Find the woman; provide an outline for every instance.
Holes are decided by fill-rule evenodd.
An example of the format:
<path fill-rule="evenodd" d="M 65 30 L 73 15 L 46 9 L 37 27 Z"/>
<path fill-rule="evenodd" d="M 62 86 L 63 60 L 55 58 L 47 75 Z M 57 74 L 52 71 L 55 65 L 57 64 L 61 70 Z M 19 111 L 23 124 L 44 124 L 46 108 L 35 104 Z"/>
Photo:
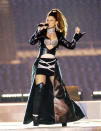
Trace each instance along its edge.
<path fill-rule="evenodd" d="M 69 122 L 78 120 L 84 117 L 84 115 L 80 108 L 77 105 L 73 100 L 71 100 L 65 88 L 65 85 L 63 81 L 58 61 L 55 55 L 56 51 L 56 50 L 59 46 L 63 46 L 68 49 L 74 49 L 76 45 L 76 42 L 84 35 L 80 33 L 80 29 L 76 27 L 76 32 L 73 38 L 72 42 L 70 42 L 65 39 L 67 31 L 67 26 L 66 19 L 62 13 L 59 9 L 53 9 L 47 14 L 46 21 L 46 26 L 45 23 L 40 23 L 40 27 L 42 24 L 42 27 L 38 28 L 36 32 L 34 33 L 29 41 L 31 45 L 39 44 L 39 54 L 33 66 L 32 71 L 32 81 L 30 93 L 28 101 L 25 115 L 23 124 L 27 124 L 33 121 L 34 126 L 38 126 L 40 124 L 49 124 L 62 123 L 62 126 L 66 126 L 66 123 Z"/>

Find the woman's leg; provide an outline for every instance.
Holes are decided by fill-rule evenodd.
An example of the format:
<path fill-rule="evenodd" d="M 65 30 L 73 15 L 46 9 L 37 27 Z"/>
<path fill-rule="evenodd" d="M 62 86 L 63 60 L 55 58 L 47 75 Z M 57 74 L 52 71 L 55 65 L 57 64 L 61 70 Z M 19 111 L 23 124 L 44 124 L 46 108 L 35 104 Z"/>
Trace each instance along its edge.
<path fill-rule="evenodd" d="M 50 76 L 50 78 L 53 88 L 54 86 L 54 76 Z M 67 126 L 67 123 L 62 123 L 62 127 L 63 127 Z"/>
<path fill-rule="evenodd" d="M 35 77 L 36 85 L 37 85 L 41 83 L 44 83 L 45 85 L 46 81 L 46 76 L 42 74 L 36 74 L 36 79 Z"/>
<path fill-rule="evenodd" d="M 54 86 L 54 76 L 50 76 L 50 78 L 53 88 Z"/>
<path fill-rule="evenodd" d="M 46 76 L 45 75 L 37 74 L 35 79 L 36 83 L 36 86 L 34 91 L 33 102 L 33 118 L 34 126 L 38 126 L 39 124 L 39 117 L 40 107 L 44 93 L 45 88 Z"/>

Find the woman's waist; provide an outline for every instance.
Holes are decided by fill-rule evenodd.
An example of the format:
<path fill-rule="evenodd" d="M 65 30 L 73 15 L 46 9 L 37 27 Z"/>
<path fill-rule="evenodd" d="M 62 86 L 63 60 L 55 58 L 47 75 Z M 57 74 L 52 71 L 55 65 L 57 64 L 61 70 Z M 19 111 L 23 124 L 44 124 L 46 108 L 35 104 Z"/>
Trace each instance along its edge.
<path fill-rule="evenodd" d="M 52 67 L 53 65 L 54 67 L 57 59 L 55 58 L 40 58 L 39 61 L 38 67 L 39 67 L 41 63 L 41 66 L 47 66 L 45 67 L 51 66 Z"/>
<path fill-rule="evenodd" d="M 49 58 L 47 59 L 51 58 L 55 58 L 55 55 L 48 53 L 44 54 L 43 55 L 42 53 L 41 58 Z"/>

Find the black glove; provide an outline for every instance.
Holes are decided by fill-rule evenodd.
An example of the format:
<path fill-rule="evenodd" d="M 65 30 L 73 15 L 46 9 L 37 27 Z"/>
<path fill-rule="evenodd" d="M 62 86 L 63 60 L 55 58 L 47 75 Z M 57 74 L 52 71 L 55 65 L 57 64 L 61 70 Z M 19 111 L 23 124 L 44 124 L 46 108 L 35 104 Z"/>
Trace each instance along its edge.
<path fill-rule="evenodd" d="M 37 29 L 31 37 L 29 41 L 30 44 L 33 45 L 37 43 L 38 41 L 39 40 L 43 38 L 44 38 L 44 30 L 38 31 Z"/>
<path fill-rule="evenodd" d="M 87 33 L 85 32 L 81 33 L 78 34 L 76 32 L 73 37 L 76 42 L 85 34 Z"/>

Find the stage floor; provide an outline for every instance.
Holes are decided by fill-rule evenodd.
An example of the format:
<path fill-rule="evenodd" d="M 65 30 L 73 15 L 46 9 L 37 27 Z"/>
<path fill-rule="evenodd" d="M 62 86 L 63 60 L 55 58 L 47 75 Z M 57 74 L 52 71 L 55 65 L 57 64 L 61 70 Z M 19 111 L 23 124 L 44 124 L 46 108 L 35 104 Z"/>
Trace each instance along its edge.
<path fill-rule="evenodd" d="M 39 125 L 38 127 L 34 127 L 33 124 L 34 123 L 31 123 L 27 125 L 25 125 L 22 123 L 24 116 L 26 105 L 26 103 L 1 103 L 0 106 L 0 131 L 30 131 L 34 129 L 34 131 L 58 131 L 56 130 L 61 131 L 101 131 L 101 101 L 80 101 L 76 103 L 80 104 L 79 105 L 84 111 L 87 116 L 85 118 L 78 121 L 67 123 L 67 127 L 62 127 L 62 124 L 46 125 Z"/>
<path fill-rule="evenodd" d="M 41 131 L 39 130 L 44 131 L 58 131 L 56 130 L 60 131 L 64 131 L 62 130 L 67 131 L 101 131 L 101 119 L 84 119 L 74 122 L 67 123 L 67 127 L 62 127 L 61 124 L 47 125 L 39 125 L 38 127 L 34 127 L 33 124 L 34 123 L 31 123 L 27 125 L 23 125 L 23 123 L 21 122 L 0 122 L 0 131 L 9 131 L 13 130 L 14 131 L 14 130 L 19 131 L 30 131 L 34 129 L 34 131 Z"/>

